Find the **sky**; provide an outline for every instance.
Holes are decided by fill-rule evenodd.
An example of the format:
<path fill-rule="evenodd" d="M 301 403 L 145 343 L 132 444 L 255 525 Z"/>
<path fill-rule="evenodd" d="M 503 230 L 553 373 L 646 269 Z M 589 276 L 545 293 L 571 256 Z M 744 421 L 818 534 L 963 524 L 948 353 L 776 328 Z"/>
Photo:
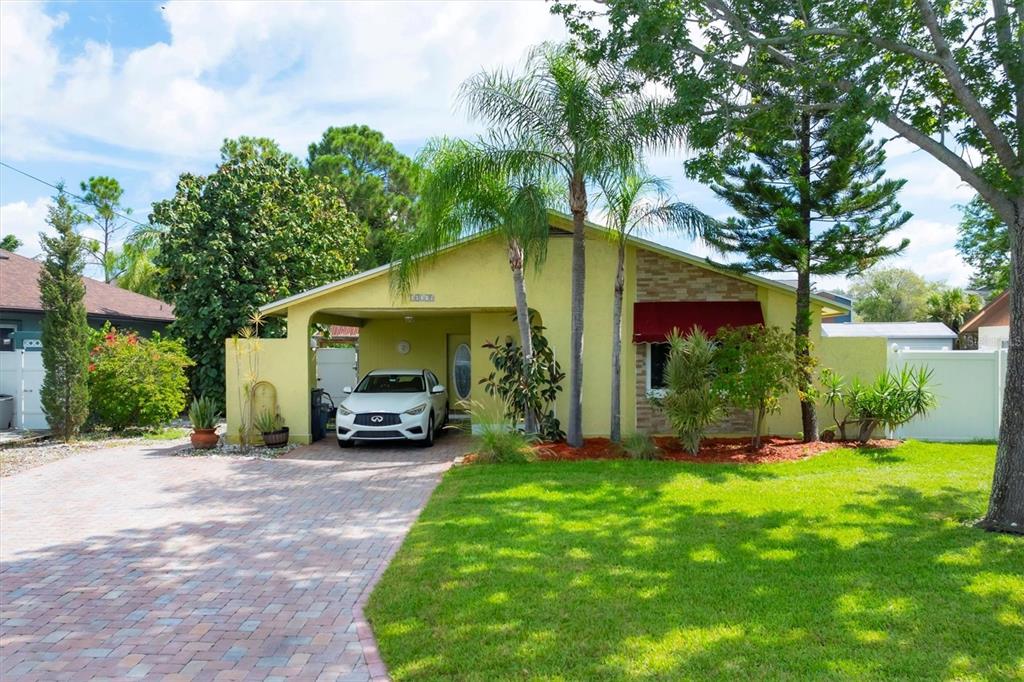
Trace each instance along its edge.
<path fill-rule="evenodd" d="M 15 0 L 0 3 L 0 160 L 48 182 L 64 181 L 70 191 L 91 176 L 108 175 L 119 179 L 134 217 L 144 222 L 152 202 L 172 196 L 180 172 L 207 173 L 214 169 L 223 139 L 243 135 L 270 137 L 301 158 L 327 127 L 363 123 L 379 130 L 403 152 L 413 156 L 429 136 L 469 136 L 481 131 L 455 107 L 454 92 L 463 80 L 481 69 L 516 66 L 531 44 L 567 38 L 563 24 L 540 0 L 433 2 L 53 2 L 39 3 Z M 915 216 L 893 240 L 910 238 L 908 251 L 886 263 L 910 268 L 930 280 L 965 286 L 971 271 L 954 250 L 961 205 L 974 195 L 954 174 L 911 145 L 898 140 L 888 145 L 887 175 L 908 180 L 899 200 Z M 0 166 L 0 235 L 15 234 L 26 243 L 20 253 L 34 257 L 53 189 Z M 675 196 L 721 219 L 732 213 L 709 189 L 684 177 L 682 153 L 648 160 L 651 170 L 671 183 Z M 711 254 L 705 245 L 669 234 L 652 239 L 702 256 Z M 843 280 L 834 277 L 818 283 L 819 288 L 845 287 Z"/>

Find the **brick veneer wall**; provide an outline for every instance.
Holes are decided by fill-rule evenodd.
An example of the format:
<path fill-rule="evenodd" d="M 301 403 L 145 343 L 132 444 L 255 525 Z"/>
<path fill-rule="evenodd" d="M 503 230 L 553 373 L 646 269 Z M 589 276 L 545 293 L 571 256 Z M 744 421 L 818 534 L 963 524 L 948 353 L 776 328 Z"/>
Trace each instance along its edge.
<path fill-rule="evenodd" d="M 748 301 L 757 299 L 757 287 L 751 283 L 731 277 L 644 249 L 637 249 L 637 301 Z M 671 429 L 666 419 L 647 399 L 647 356 L 650 344 L 637 344 L 635 357 L 636 381 L 636 424 L 639 431 L 650 433 L 670 433 Z M 710 433 L 747 433 L 752 427 L 752 416 L 749 411 L 732 411 L 725 419 L 709 429 Z"/>

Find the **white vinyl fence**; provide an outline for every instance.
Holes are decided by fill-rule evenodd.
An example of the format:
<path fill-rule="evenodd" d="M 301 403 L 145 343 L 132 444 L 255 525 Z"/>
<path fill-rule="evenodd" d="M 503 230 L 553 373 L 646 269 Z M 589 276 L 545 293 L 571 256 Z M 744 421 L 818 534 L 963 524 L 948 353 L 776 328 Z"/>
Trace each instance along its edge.
<path fill-rule="evenodd" d="M 0 393 L 14 396 L 14 428 L 37 430 L 44 430 L 50 428 L 42 409 L 40 395 L 43 379 L 42 353 L 35 351 L 16 350 L 12 352 L 0 352 Z"/>
<path fill-rule="evenodd" d="M 318 388 L 325 389 L 332 399 L 336 406 L 346 397 L 342 390 L 345 386 L 354 387 L 357 379 L 357 352 L 355 347 L 340 347 L 336 348 L 320 348 L 316 350 L 317 380 Z"/>
<path fill-rule="evenodd" d="M 896 437 L 941 441 L 993 440 L 997 439 L 1006 377 L 1007 349 L 997 350 L 953 351 L 890 351 L 888 361 L 889 370 L 898 371 L 904 367 L 926 366 L 932 370 L 931 385 L 937 399 L 938 407 L 924 417 L 916 419 L 895 432 Z"/>

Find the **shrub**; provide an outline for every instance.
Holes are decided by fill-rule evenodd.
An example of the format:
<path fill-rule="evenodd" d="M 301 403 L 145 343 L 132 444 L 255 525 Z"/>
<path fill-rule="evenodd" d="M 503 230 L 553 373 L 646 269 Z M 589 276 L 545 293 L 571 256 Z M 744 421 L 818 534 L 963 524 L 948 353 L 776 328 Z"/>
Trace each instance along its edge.
<path fill-rule="evenodd" d="M 782 397 L 797 384 L 799 373 L 793 350 L 795 342 L 794 335 L 775 327 L 746 326 L 738 328 L 726 328 L 719 331 L 716 337 L 720 345 L 717 356 L 718 374 L 717 380 L 725 399 L 734 407 L 751 411 L 754 416 L 752 446 L 754 450 L 760 450 L 764 419 L 767 414 L 779 411 Z"/>
<path fill-rule="evenodd" d="M 674 328 L 668 339 L 670 348 L 665 370 L 665 380 L 666 388 L 663 395 L 652 394 L 650 398 L 653 404 L 663 411 L 684 448 L 696 455 L 707 427 L 721 419 L 724 411 L 724 402 L 721 390 L 716 382 L 716 349 L 713 341 L 695 326 L 688 336 L 684 337 Z"/>
<path fill-rule="evenodd" d="M 472 417 L 475 452 L 479 461 L 487 463 L 523 463 L 535 459 L 531 438 L 517 429 L 505 416 L 504 412 L 499 408 L 489 408 L 475 401 L 465 403 Z"/>
<path fill-rule="evenodd" d="M 220 416 L 219 410 L 216 402 L 212 399 L 201 396 L 194 399 L 189 410 L 189 419 L 194 429 L 214 429 Z"/>
<path fill-rule="evenodd" d="M 180 341 L 162 338 L 157 333 L 150 339 L 141 338 L 135 332 L 120 332 L 108 325 L 94 336 L 95 342 L 90 353 L 89 375 L 90 409 L 95 420 L 116 430 L 132 427 L 155 427 L 166 423 L 181 414 L 185 407 L 188 383 L 185 370 L 193 364 Z"/>
<path fill-rule="evenodd" d="M 856 424 L 858 428 L 857 439 L 863 443 L 868 441 L 877 427 L 893 429 L 929 412 L 937 403 L 929 385 L 933 371 L 924 367 L 912 368 L 904 367 L 898 373 L 887 370 L 881 374 L 871 384 L 864 384 L 855 379 L 848 386 L 842 377 L 827 369 L 822 372 L 823 395 L 826 402 L 831 408 L 836 425 L 842 439 L 847 440 L 847 427 Z M 847 409 L 847 415 L 840 421 L 836 409 L 841 405 Z"/>
<path fill-rule="evenodd" d="M 278 414 L 269 410 L 264 410 L 254 419 L 254 425 L 261 434 L 272 433 L 279 431 L 284 427 L 284 419 Z"/>
<path fill-rule="evenodd" d="M 639 432 L 635 432 L 623 438 L 622 447 L 630 458 L 638 460 L 655 460 L 659 458 L 661 454 L 661 450 L 649 435 Z"/>
<path fill-rule="evenodd" d="M 562 388 L 561 383 L 565 376 L 544 333 L 544 327 L 535 324 L 532 328 L 532 337 L 534 353 L 528 378 L 523 370 L 523 358 L 521 348 L 514 344 L 503 342 L 499 339 L 484 344 L 483 348 L 490 350 L 490 360 L 495 370 L 480 381 L 488 395 L 500 398 L 505 408 L 503 419 L 516 425 L 525 418 L 525 409 L 528 405 L 538 417 L 538 435 L 545 440 L 557 441 L 564 438 L 559 421 L 554 415 L 553 404 Z"/>

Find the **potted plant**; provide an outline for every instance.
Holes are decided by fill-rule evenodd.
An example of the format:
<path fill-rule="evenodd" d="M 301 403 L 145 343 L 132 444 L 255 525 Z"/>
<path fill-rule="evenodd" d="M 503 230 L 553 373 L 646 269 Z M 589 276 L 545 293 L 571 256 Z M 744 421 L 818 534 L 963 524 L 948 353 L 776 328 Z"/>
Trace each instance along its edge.
<path fill-rule="evenodd" d="M 215 428 L 220 416 L 217 405 L 212 399 L 201 396 L 194 399 L 189 410 L 189 417 L 193 430 L 190 439 L 194 449 L 211 449 L 217 446 L 219 438 Z"/>
<path fill-rule="evenodd" d="M 280 447 L 287 444 L 289 435 L 289 428 L 284 426 L 284 420 L 280 415 L 267 410 L 257 415 L 254 425 L 261 433 L 264 443 L 268 447 Z"/>

